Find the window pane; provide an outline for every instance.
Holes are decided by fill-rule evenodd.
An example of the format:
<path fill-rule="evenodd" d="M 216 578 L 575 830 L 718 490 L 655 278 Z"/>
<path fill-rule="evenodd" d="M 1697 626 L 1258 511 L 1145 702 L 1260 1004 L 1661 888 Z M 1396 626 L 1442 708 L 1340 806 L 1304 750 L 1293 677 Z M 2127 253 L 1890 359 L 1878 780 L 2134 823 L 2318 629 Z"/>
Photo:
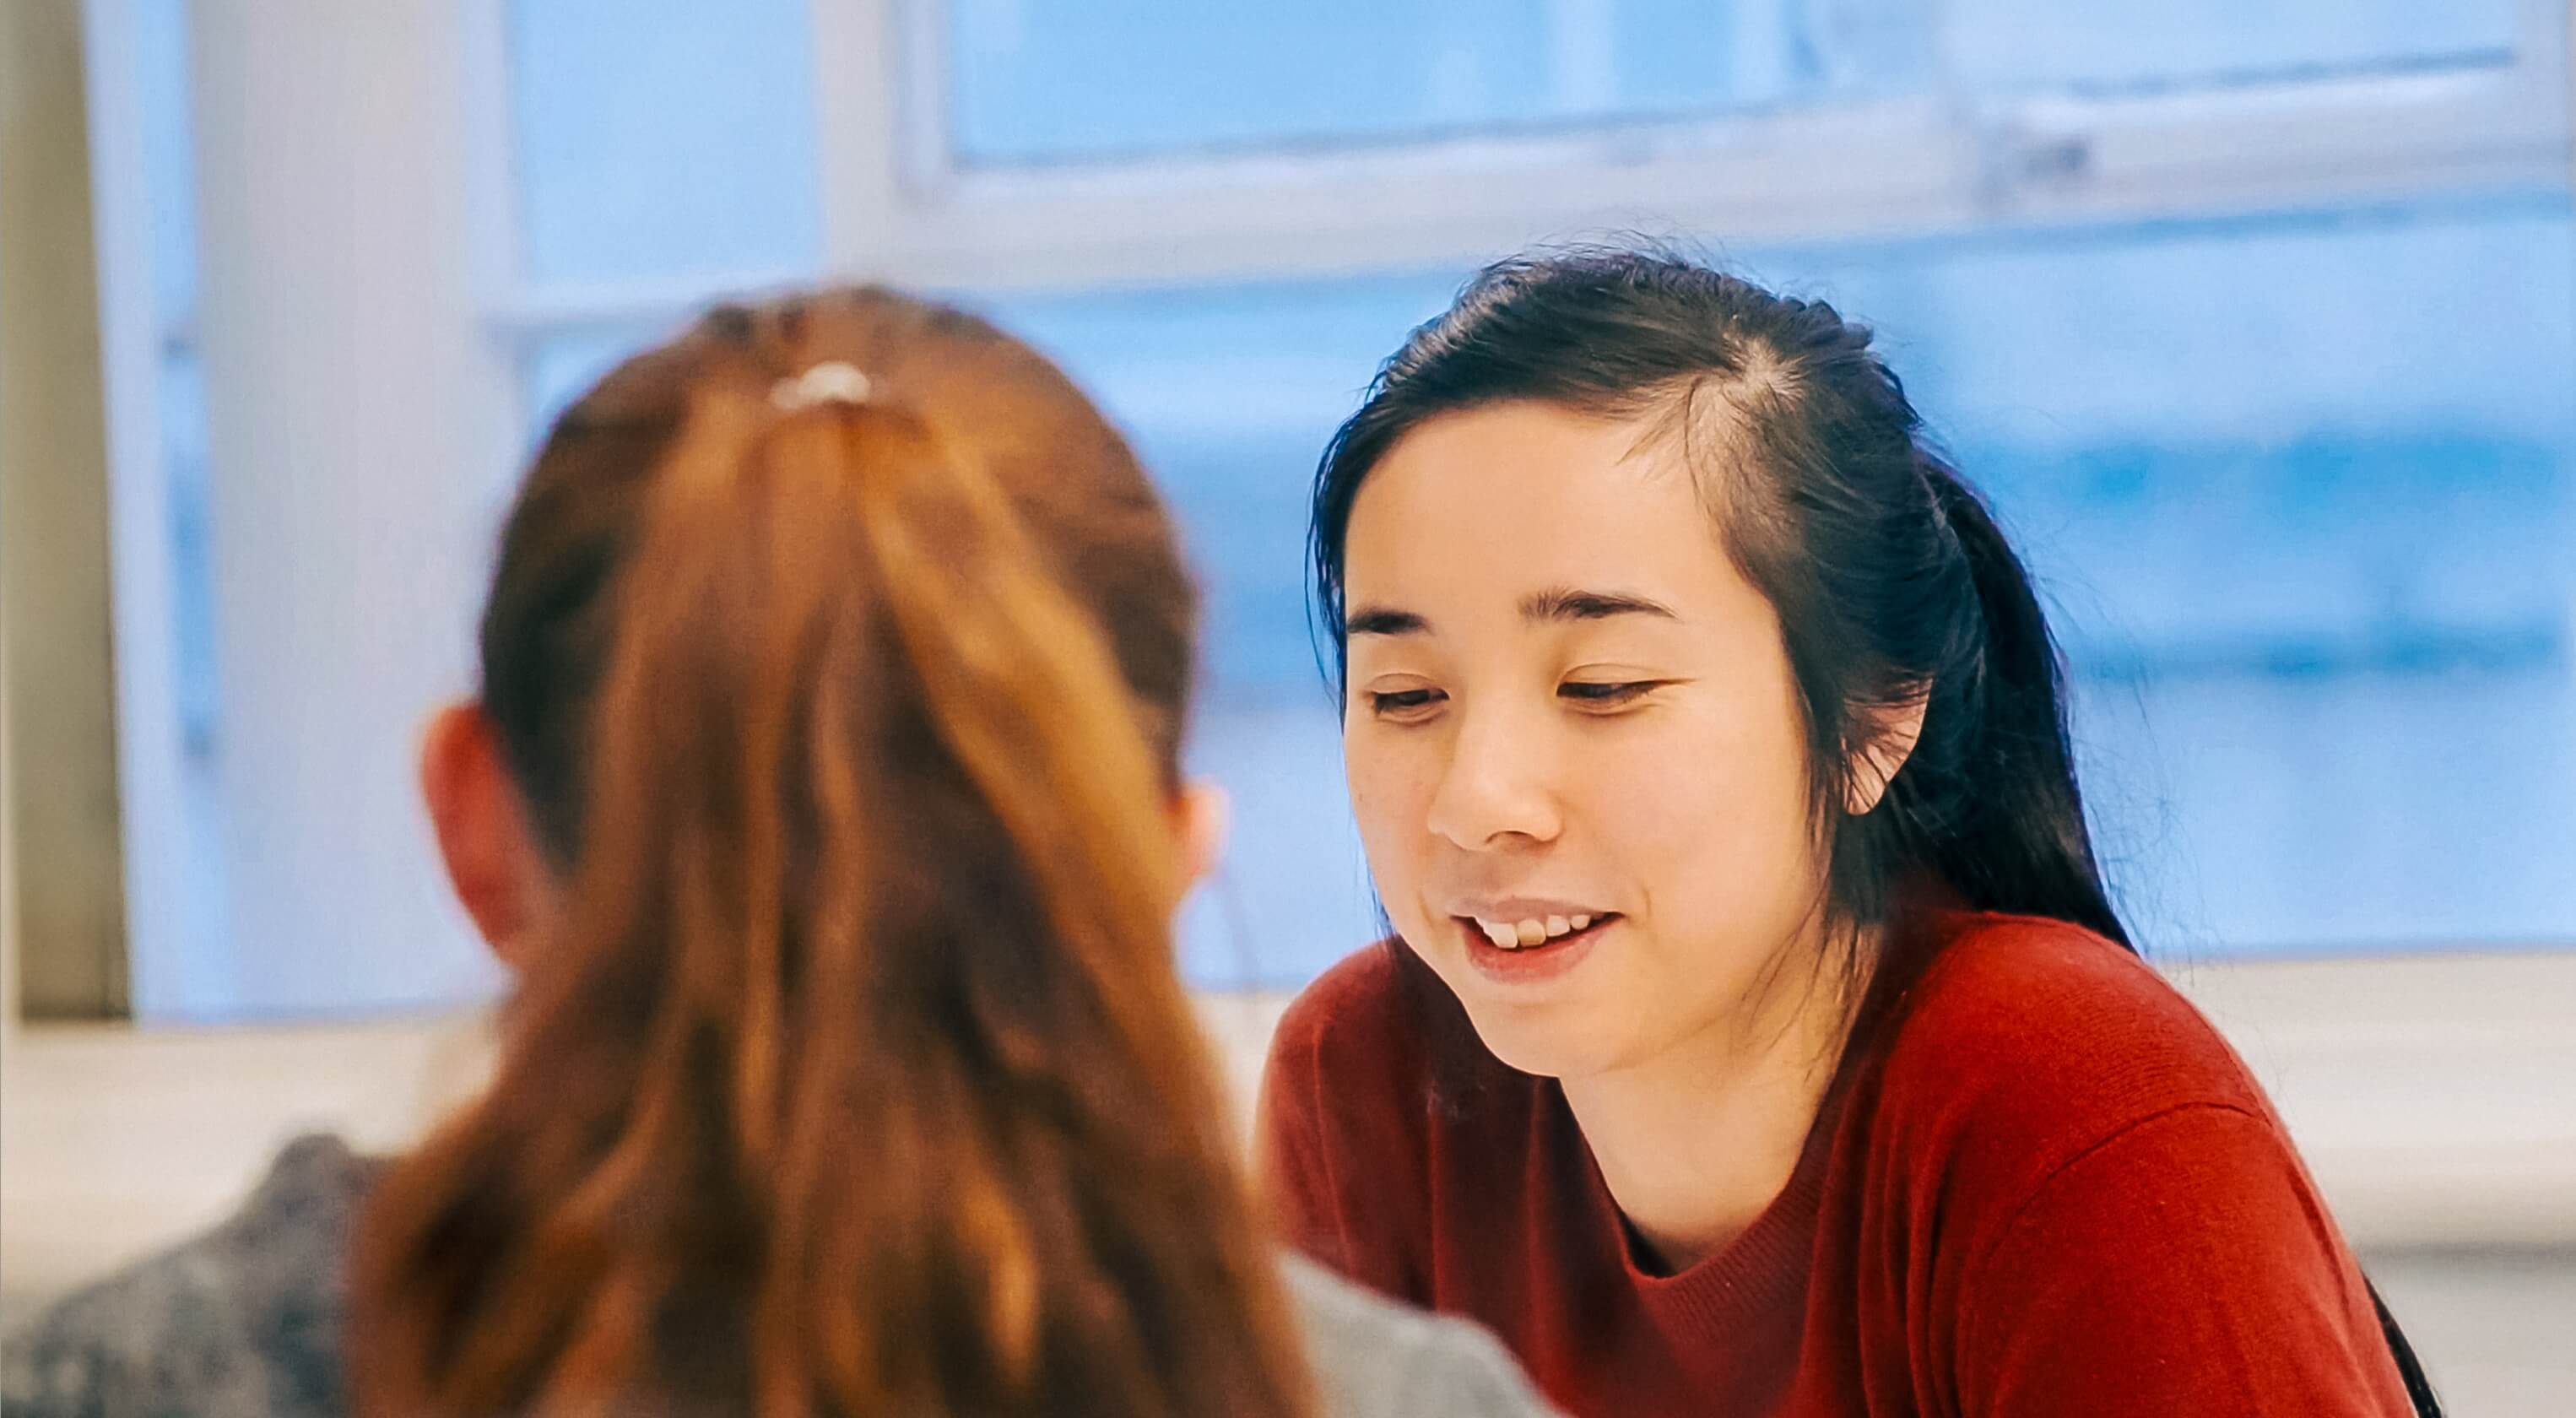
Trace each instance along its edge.
<path fill-rule="evenodd" d="M 2576 234 L 2563 201 L 2420 214 L 1886 249 L 1855 255 L 1760 251 L 1740 262 L 1756 275 L 1874 318 L 1908 387 L 2015 529 L 2054 601 L 2071 661 L 2086 782 L 2114 880 L 2150 947 L 2183 954 L 2576 941 L 2576 387 Z M 1445 278 L 1009 303 L 994 313 L 1047 346 L 1127 422 L 1179 511 L 1209 590 L 1212 690 L 1197 733 L 1196 762 L 1237 792 L 1237 831 L 1224 899 L 1192 918 L 1188 963 L 1200 983 L 1301 980 L 1374 928 L 1301 601 L 1303 500 L 1317 450 L 1373 365 L 1451 286 Z M 2511 291 L 2512 319 L 2462 318 L 2495 305 Z"/>
<path fill-rule="evenodd" d="M 1922 89 L 1941 76 L 1973 91 L 2154 89 L 2510 61 L 2520 43 L 2521 0 L 2285 0 L 2253 5 L 2206 0 L 2107 9 L 2048 0 L 1740 0 L 1714 5 L 1686 0 L 1319 0 L 1311 5 L 1211 8 L 1176 0 L 946 0 L 948 138 L 954 161 L 971 167 L 1215 150 L 1416 139 L 1452 134 L 1684 116 Z"/>
<path fill-rule="evenodd" d="M 163 482 L 168 575 L 156 585 L 168 595 L 171 684 L 180 746 L 176 801 L 182 817 L 179 860 L 149 864 L 174 879 L 186 932 L 182 940 L 138 940 L 129 965 L 137 1010 L 148 1011 L 159 1001 L 225 999 L 231 992 L 220 791 L 216 779 L 223 723 L 209 505 L 207 415 L 204 366 L 194 338 L 199 270 L 188 0 L 137 0 L 131 15 L 131 70 L 148 241 L 142 278 L 147 279 L 159 348 L 152 405 L 158 470 Z"/>
<path fill-rule="evenodd" d="M 141 128 L 143 177 L 150 230 L 151 280 L 158 319 L 169 329 L 183 328 L 193 320 L 197 278 L 194 161 L 190 107 L 188 36 L 185 0 L 141 0 L 133 9 L 135 84 Z"/>
<path fill-rule="evenodd" d="M 2176 947 L 2288 948 L 2576 940 L 2576 466 L 2576 236 L 2564 200 L 2456 211 L 1998 246 L 1891 268 L 1910 287 L 1886 315 L 1926 405 L 2023 535 L 2065 609 L 2060 620 L 2084 688 L 2080 727 L 2109 851 L 2141 917 Z"/>
<path fill-rule="evenodd" d="M 2047 0 L 1949 0 L 1944 47 L 1963 81 L 1986 88 L 2056 87 L 2142 88 L 2504 60 L 2515 50 L 2518 0 L 2298 0 L 2178 0 L 2110 8 Z"/>
<path fill-rule="evenodd" d="M 164 353 L 157 392 L 162 466 L 168 481 L 175 676 L 182 739 L 180 801 L 188 850 L 173 867 L 186 908 L 188 938 L 162 957 L 140 954 L 131 962 L 140 1009 L 162 1001 L 226 1001 L 238 994 L 231 976 L 234 957 L 223 855 L 225 823 L 218 775 L 222 722 L 209 504 L 207 415 L 203 363 L 193 350 L 182 347 Z"/>
<path fill-rule="evenodd" d="M 1006 164 L 1198 149 L 1362 141 L 1623 118 L 1649 118 L 1772 103 L 1833 87 L 1882 87 L 1910 82 L 1928 46 L 1920 5 L 1908 0 L 1816 7 L 1785 0 L 1474 0 L 1323 0 L 1297 5 L 1215 7 L 1175 0 L 948 0 L 950 143 L 962 164 Z"/>
<path fill-rule="evenodd" d="M 812 41 L 807 0 L 737 0 L 717 7 L 690 0 L 514 0 L 509 10 L 513 150 L 525 273 L 530 279 L 592 281 L 701 272 L 756 273 L 805 271 L 820 266 L 822 248 Z"/>
<path fill-rule="evenodd" d="M 177 642 L 175 659 L 181 728 L 190 759 L 208 759 L 214 751 L 220 717 L 213 606 L 205 394 L 203 363 L 193 350 L 183 347 L 166 352 L 161 363 L 157 414 L 162 438 L 161 459 L 168 486 L 172 544 L 173 625 Z"/>

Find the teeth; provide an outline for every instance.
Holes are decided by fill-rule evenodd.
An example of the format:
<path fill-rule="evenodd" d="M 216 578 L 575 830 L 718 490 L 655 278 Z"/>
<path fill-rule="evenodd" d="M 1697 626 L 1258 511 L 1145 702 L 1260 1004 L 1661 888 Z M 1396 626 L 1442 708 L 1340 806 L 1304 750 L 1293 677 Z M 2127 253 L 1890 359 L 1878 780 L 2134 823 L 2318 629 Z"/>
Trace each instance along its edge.
<path fill-rule="evenodd" d="M 1512 950 L 1527 948 L 1586 929 L 1600 918 L 1589 914 L 1570 916 L 1552 916 L 1514 921 L 1500 921 L 1473 917 L 1474 925 L 1498 948 Z"/>

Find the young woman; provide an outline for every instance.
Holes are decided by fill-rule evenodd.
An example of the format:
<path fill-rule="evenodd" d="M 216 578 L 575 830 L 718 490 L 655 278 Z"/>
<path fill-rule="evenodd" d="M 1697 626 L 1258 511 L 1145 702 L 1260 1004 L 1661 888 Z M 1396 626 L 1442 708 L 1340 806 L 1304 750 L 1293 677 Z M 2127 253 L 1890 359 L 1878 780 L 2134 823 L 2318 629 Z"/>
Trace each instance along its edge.
<path fill-rule="evenodd" d="M 2216 1032 L 2135 954 L 2088 846 L 2053 644 L 2023 567 L 1976 496 L 1923 440 L 1915 412 L 1857 324 L 1680 259 L 1604 251 L 1503 263 L 1395 354 L 1324 457 L 1314 496 L 1313 549 L 1322 613 L 1339 639 L 1349 790 L 1394 939 L 1329 971 L 1288 1012 L 1265 1081 L 1262 1140 L 1270 1184 L 1302 1246 L 1381 1291 L 1492 1325 L 1555 1399 L 1577 1414 L 2401 1415 L 2432 1403 L 2264 1096 Z"/>
<path fill-rule="evenodd" d="M 1165 515 L 1122 440 L 1051 365 L 978 320 L 878 290 L 719 310 L 675 343 L 627 362 L 560 418 L 517 499 L 481 629 L 482 694 L 436 719 L 424 755 L 424 788 L 453 883 L 472 920 L 520 975 L 494 1084 L 420 1150 L 379 1170 L 324 1142 L 296 1148 L 245 1214 L 210 1237 L 64 1305 L 10 1350 L 4 1387 L 11 1413 L 953 1415 L 1535 1414 L 1537 1403 L 1490 1339 L 1279 1265 L 1239 1185 L 1236 1143 L 1174 967 L 1167 919 L 1211 843 L 1211 815 L 1177 768 L 1193 656 L 1192 597 Z"/>

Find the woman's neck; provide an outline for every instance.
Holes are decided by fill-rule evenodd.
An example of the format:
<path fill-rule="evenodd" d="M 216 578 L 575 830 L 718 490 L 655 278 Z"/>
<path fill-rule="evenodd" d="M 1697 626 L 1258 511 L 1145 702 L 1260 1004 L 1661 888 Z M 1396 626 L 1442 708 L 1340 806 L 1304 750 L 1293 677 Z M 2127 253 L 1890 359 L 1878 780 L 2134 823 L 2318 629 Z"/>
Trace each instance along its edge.
<path fill-rule="evenodd" d="M 1780 1194 L 1791 1178 L 1828 1089 L 1848 1031 L 1853 992 L 1820 946 L 1800 949 L 1809 966 L 1786 972 L 1739 1013 L 1632 1067 L 1562 1081 L 1563 1092 L 1616 1204 L 1665 1272 L 1679 1272 L 1723 1249 L 1745 1231 Z M 1877 938 L 1873 932 L 1856 943 L 1864 962 L 1876 958 Z"/>

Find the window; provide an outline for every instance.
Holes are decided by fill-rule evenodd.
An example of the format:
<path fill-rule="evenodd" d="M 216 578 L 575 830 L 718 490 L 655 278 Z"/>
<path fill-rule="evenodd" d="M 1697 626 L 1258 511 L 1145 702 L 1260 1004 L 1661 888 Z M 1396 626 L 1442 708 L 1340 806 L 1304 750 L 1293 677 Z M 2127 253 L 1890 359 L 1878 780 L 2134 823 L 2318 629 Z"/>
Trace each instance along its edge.
<path fill-rule="evenodd" d="M 814 271 L 822 257 L 812 34 L 803 0 L 743 0 L 716 8 L 691 0 L 535 0 L 506 6 L 510 177 L 518 217 L 516 276 L 534 287 L 557 287 L 625 281 L 770 279 Z"/>
<path fill-rule="evenodd" d="M 946 161 L 965 170 L 1122 161 L 1157 156 L 1400 144 L 1442 137 L 1742 115 L 1786 108 L 1833 108 L 1923 92 L 1981 99 L 2055 91 L 2106 94 L 2225 89 L 2353 75 L 2511 67 L 2522 40 L 2518 0 L 2471 0 L 2453 5 L 2315 0 L 2250 6 L 2195 0 L 2108 19 L 2097 9 L 2027 0 L 1855 0 L 1826 4 L 1786 0 L 1502 0 L 1398 0 L 1210 10 L 1178 0 L 1129 0 L 1081 5 L 1040 0 L 945 0 L 909 14 L 941 90 Z"/>
<path fill-rule="evenodd" d="M 1713 6 L 1693 0 L 1336 1 L 1292 7 L 1241 7 L 1218 12 L 1180 0 L 1124 0 L 1098 6 L 1004 0 L 951 0 L 923 18 L 945 34 L 949 154 L 963 167 L 1003 167 L 1148 155 L 1397 141 L 1502 128 L 1537 130 L 1592 122 L 1681 116 L 1794 99 L 1823 86 L 1822 53 L 1796 28 L 1798 7 L 1776 3 Z"/>
<path fill-rule="evenodd" d="M 2250 6 L 2203 0 L 2159 6 L 2109 23 L 2079 8 L 2028 0 L 1956 0 L 1948 8 L 1947 51 L 1965 82 L 1982 90 L 2082 89 L 2107 90 L 2262 84 L 2355 72 L 2401 72 L 2511 65 L 2522 48 L 2523 7 L 2514 0 L 2473 0 L 2431 7 L 2400 0 L 2306 0 Z"/>
<path fill-rule="evenodd" d="M 2116 881 L 2150 941 L 2184 957 L 2576 944 L 2576 459 L 2576 220 L 2570 214 L 2565 5 L 2532 0 L 2073 7 L 2022 0 L 1523 0 L 1238 8 L 1053 0 L 467 0 L 446 48 L 477 273 L 460 328 L 503 372 L 493 389 L 441 386 L 446 408 L 490 412 L 519 445 L 595 374 L 715 292 L 858 271 L 977 304 L 1056 355 L 1116 413 L 1163 480 L 1210 586 L 1209 693 L 1193 752 L 1238 798 L 1236 851 L 1185 927 L 1188 972 L 1202 985 L 1296 984 L 1374 928 L 1302 602 L 1302 506 L 1315 455 L 1380 358 L 1481 260 L 1537 238 L 1623 229 L 1687 236 L 1754 274 L 1867 319 L 1941 434 L 2019 534 L 2060 605 L 2094 810 Z M 437 1000 L 474 984 L 451 920 L 418 905 L 407 927 L 447 944 L 316 974 L 225 899 L 225 867 L 289 795 L 247 804 L 215 769 L 229 748 L 225 630 L 263 614 L 204 552 L 207 463 L 188 271 L 221 261 L 179 206 L 156 223 L 160 474 L 170 486 L 178 698 L 197 783 L 185 862 L 145 861 L 212 903 L 137 945 L 146 1012 L 199 1018 Z M 133 59 L 159 192 L 218 134 L 191 134 L 178 0 L 124 0 L 154 20 Z M 507 477 L 458 469 L 460 515 L 488 531 Z M 316 911 L 283 920 L 316 960 L 338 921 Z M 342 713 L 414 713 L 350 687 Z"/>

